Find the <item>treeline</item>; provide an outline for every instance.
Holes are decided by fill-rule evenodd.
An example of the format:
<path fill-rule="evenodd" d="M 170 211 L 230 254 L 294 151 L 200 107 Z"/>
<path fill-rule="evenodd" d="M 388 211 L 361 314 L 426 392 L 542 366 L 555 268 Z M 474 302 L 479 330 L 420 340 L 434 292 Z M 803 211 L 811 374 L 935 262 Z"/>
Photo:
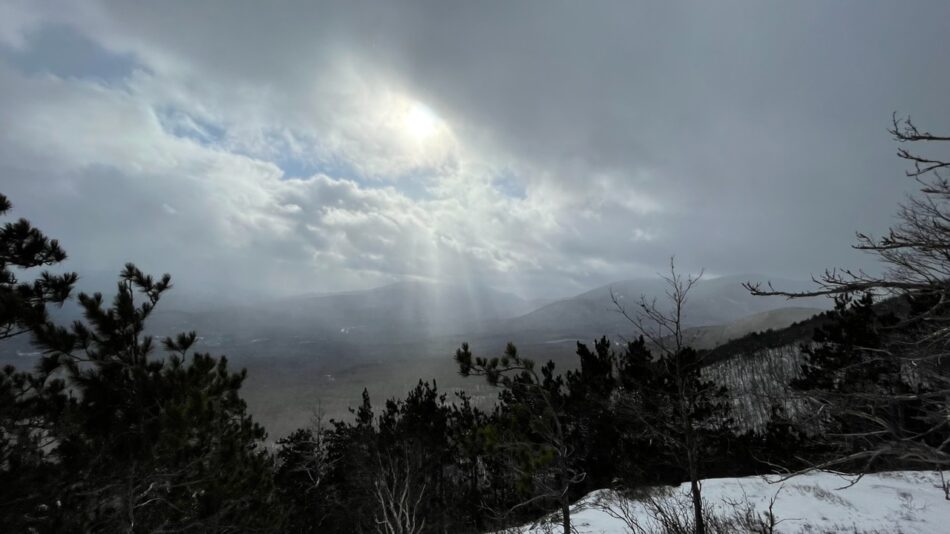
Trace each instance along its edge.
<path fill-rule="evenodd" d="M 375 413 L 366 392 L 352 422 L 336 421 L 299 430 L 280 442 L 277 484 L 294 511 L 288 515 L 295 532 L 375 532 L 380 524 L 399 525 L 393 532 L 484 532 L 532 520 L 553 511 L 562 513 L 560 523 L 569 520 L 568 504 L 592 490 L 609 487 L 621 490 L 678 483 L 695 478 L 773 472 L 775 464 L 804 467 L 799 457 L 808 447 L 792 424 L 775 422 L 764 433 L 735 433 L 725 389 L 700 380 L 699 353 L 683 352 L 678 363 L 687 371 L 681 381 L 666 370 L 678 364 L 656 357 L 641 339 L 619 350 L 611 350 L 609 340 L 601 339 L 592 348 L 578 344 L 579 369 L 560 374 L 551 363 L 536 368 L 510 345 L 504 356 L 475 363 L 500 390 L 499 403 L 489 412 L 473 407 L 465 393 L 449 398 L 431 383 L 422 382 L 402 400 L 390 400 Z M 464 346 L 457 355 L 464 371 L 473 359 Z"/>

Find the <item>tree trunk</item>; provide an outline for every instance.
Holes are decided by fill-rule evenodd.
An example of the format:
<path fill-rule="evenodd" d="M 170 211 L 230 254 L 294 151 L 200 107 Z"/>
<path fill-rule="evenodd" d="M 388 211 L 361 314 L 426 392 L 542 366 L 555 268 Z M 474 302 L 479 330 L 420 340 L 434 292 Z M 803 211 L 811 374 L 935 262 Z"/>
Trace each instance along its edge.
<path fill-rule="evenodd" d="M 694 534 L 706 534 L 706 530 L 703 515 L 703 507 L 698 465 L 697 452 L 691 422 L 686 421 L 686 430 L 687 454 L 688 468 L 690 480 L 690 486 L 694 515 Z"/>
<path fill-rule="evenodd" d="M 704 522 L 702 506 L 702 498 L 699 483 L 694 477 L 691 477 L 691 490 L 694 513 L 695 527 L 695 534 L 705 534 L 706 531 Z"/>
<path fill-rule="evenodd" d="M 570 502 L 567 494 L 565 493 L 561 498 L 562 523 L 563 527 L 563 534 L 571 534 L 570 506 Z"/>
<path fill-rule="evenodd" d="M 687 393 L 683 378 L 683 371 L 679 366 L 679 358 L 677 354 L 677 376 L 679 387 L 681 416 L 684 433 L 691 494 L 694 514 L 694 534 L 705 534 L 706 530 L 703 515 L 703 507 L 700 482 L 699 481 L 699 450 L 694 433 L 693 421 L 689 418 L 692 411 L 690 404 L 687 404 Z"/>

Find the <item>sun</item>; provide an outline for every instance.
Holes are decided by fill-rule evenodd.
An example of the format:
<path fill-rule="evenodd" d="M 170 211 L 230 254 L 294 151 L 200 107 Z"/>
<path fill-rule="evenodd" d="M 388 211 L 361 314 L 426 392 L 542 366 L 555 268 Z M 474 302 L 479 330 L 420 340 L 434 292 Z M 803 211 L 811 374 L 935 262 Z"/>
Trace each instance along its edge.
<path fill-rule="evenodd" d="M 419 141 L 424 141 L 433 136 L 438 131 L 440 124 L 440 120 L 429 108 L 422 104 L 417 102 L 413 102 L 409 106 L 403 119 L 403 126 L 407 134 L 412 138 Z"/>

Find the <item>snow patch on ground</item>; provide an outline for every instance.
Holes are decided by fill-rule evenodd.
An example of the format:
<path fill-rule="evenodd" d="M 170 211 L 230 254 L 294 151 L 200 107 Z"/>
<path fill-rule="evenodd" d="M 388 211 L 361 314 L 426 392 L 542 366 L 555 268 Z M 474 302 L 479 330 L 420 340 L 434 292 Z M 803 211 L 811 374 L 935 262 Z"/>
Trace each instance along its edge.
<path fill-rule="evenodd" d="M 778 494 L 772 511 L 779 521 L 776 531 L 783 533 L 808 533 L 851 532 L 942 534 L 950 533 L 950 501 L 945 500 L 938 472 L 896 471 L 866 475 L 855 484 L 849 487 L 854 478 L 826 472 L 813 472 L 782 481 L 780 476 L 708 479 L 702 485 L 704 500 L 721 512 L 730 508 L 729 502 L 749 502 L 759 514 L 767 512 L 772 497 Z M 572 523 L 579 534 L 610 534 L 632 532 L 623 521 L 598 508 L 597 503 L 615 496 L 611 491 L 601 490 L 588 495 L 572 508 Z M 643 524 L 649 524 L 649 515 L 643 504 L 633 501 L 628 509 Z M 559 531 L 556 526 L 530 526 L 521 532 L 536 534 Z M 688 483 L 675 488 L 670 499 L 676 499 L 677 492 L 684 503 L 689 489 Z"/>

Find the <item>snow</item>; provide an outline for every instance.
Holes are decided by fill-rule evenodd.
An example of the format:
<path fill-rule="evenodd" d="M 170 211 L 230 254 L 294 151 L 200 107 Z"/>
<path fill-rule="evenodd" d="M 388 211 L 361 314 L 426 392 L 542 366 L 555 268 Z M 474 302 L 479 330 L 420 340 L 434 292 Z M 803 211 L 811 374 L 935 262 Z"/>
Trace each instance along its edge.
<path fill-rule="evenodd" d="M 770 500 L 776 495 L 773 512 L 779 522 L 775 532 L 794 533 L 856 532 L 942 534 L 950 533 L 950 501 L 945 500 L 938 472 L 896 471 L 866 475 L 853 485 L 854 477 L 825 472 L 813 472 L 784 480 L 778 476 L 711 479 L 702 482 L 703 499 L 720 513 L 733 508 L 726 503 L 749 502 L 760 515 L 768 511 Z M 588 495 L 572 507 L 572 523 L 580 534 L 631 533 L 622 520 L 611 516 L 596 505 L 617 497 L 613 492 L 602 490 Z M 650 516 L 642 503 L 635 501 L 625 501 L 639 524 L 648 525 Z M 674 489 L 665 502 L 678 502 L 688 507 L 688 483 Z M 536 534 L 560 531 L 555 527 L 532 526 L 521 531 Z"/>

